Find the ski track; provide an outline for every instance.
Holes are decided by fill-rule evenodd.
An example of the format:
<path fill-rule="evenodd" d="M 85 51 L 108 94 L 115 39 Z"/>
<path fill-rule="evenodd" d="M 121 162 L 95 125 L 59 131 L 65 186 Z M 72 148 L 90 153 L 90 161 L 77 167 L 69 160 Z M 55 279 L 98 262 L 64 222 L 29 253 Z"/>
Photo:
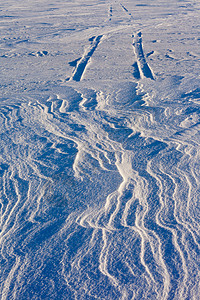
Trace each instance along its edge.
<path fill-rule="evenodd" d="M 145 77 L 154 80 L 153 72 L 152 71 L 146 60 L 143 49 L 142 40 L 142 33 L 140 32 L 134 35 L 133 36 L 133 45 L 136 58 L 137 61 L 134 66 L 135 70 L 135 77 L 138 78 L 143 78 Z"/>
<path fill-rule="evenodd" d="M 109 82 L 108 88 L 94 88 L 84 85 L 84 74 L 92 56 L 103 39 L 103 35 L 95 35 L 90 40 L 90 45 L 81 57 L 69 63 L 74 69 L 70 78 L 63 85 L 54 84 L 43 90 L 25 92 L 8 98 L 2 97 L 0 104 L 1 147 L 0 156 L 0 227 L 0 261 L 1 267 L 0 294 L 2 300 L 14 299 L 18 300 L 35 299 L 95 299 L 106 300 L 117 299 L 198 300 L 200 275 L 199 266 L 200 249 L 199 228 L 200 170 L 199 163 L 200 89 L 188 79 L 189 89 L 182 93 L 181 86 L 184 77 L 168 75 L 168 79 L 158 82 L 146 59 L 155 52 L 150 51 L 146 57 L 143 50 L 142 35 L 139 31 L 133 37 L 133 45 L 135 56 L 133 78 L 119 82 Z M 31 56 L 41 57 L 50 57 L 49 52 L 40 50 L 31 52 Z M 109 6 L 108 17 L 112 18 L 112 6 Z M 123 10 L 130 15 L 126 7 L 120 3 Z"/>
<path fill-rule="evenodd" d="M 87 66 L 94 52 L 98 46 L 103 36 L 101 35 L 100 35 L 96 37 L 93 37 L 89 40 L 91 40 L 91 44 L 85 51 L 83 55 L 80 59 L 80 60 L 76 62 L 76 66 L 72 75 L 70 79 L 69 80 L 79 81 L 82 79 L 83 73 L 84 73 Z"/>
<path fill-rule="evenodd" d="M 134 19 L 132 15 L 126 7 L 121 3 L 120 4 L 120 5 L 123 10 L 124 11 L 125 11 L 126 15 L 127 13 L 131 20 L 133 20 Z"/>

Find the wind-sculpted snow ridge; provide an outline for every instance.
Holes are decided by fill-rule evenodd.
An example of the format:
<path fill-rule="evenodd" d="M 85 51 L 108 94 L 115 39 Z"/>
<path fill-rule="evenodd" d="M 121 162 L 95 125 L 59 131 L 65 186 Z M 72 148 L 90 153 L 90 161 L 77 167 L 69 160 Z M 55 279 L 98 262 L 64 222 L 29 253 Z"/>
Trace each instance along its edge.
<path fill-rule="evenodd" d="M 150 4 L 131 1 L 95 1 L 58 2 L 52 3 L 42 0 L 40 6 L 30 1 L 30 8 L 24 7 L 20 16 L 20 9 L 4 4 L 1 8 L 7 18 L 3 17 L 1 25 L 3 33 L 1 55 L 2 70 L 0 112 L 1 139 L 0 148 L 0 299 L 5 300 L 49 299 L 114 300 L 150 299 L 161 300 L 198 300 L 200 292 L 200 254 L 199 220 L 200 178 L 199 149 L 200 109 L 198 28 L 197 21 L 199 16 L 198 5 L 190 1 L 182 3 L 172 0 L 167 5 L 161 0 Z M 136 18 L 135 11 L 142 16 L 134 28 L 123 20 L 124 11 Z M 30 40 L 25 47 L 15 43 L 15 39 L 24 41 L 26 37 Z M 90 46 L 83 54 L 82 47 L 90 35 Z M 74 26 L 75 30 L 63 36 L 64 29 Z M 132 43 L 132 31 L 137 32 L 134 36 L 134 57 Z M 66 82 L 66 73 L 72 79 Z M 6 31 L 9 23 L 12 30 Z M 59 34 L 54 36 L 57 27 Z M 43 31 L 37 32 L 42 25 Z M 155 3 L 159 9 L 155 12 Z"/>
<path fill-rule="evenodd" d="M 96 298 L 101 299 L 153 299 L 198 299 L 198 274 L 197 257 L 199 253 L 198 226 L 199 170 L 198 138 L 190 143 L 180 132 L 175 133 L 176 121 L 171 115 L 171 124 L 174 134 L 168 134 L 164 124 L 170 121 L 162 107 L 151 107 L 145 104 L 148 96 L 138 89 L 137 83 L 125 82 L 115 87 L 108 95 L 92 90 L 77 91 L 69 87 L 63 88 L 62 95 L 54 94 L 35 101 L 34 97 L 29 103 L 15 103 L 1 107 L 2 125 L 2 144 L 1 183 L 3 187 L 1 199 L 1 227 L 1 251 L 3 268 L 1 277 L 4 283 L 2 287 L 3 299 L 8 299 L 14 294 L 16 299 L 26 299 L 32 295 L 37 299 L 51 298 L 72 299 Z M 159 129 L 158 124 L 162 124 L 164 140 L 155 134 Z M 191 106 L 182 104 L 186 120 Z M 197 107 L 194 103 L 193 110 L 197 114 Z M 12 128 L 12 135 L 9 134 L 8 128 Z"/>

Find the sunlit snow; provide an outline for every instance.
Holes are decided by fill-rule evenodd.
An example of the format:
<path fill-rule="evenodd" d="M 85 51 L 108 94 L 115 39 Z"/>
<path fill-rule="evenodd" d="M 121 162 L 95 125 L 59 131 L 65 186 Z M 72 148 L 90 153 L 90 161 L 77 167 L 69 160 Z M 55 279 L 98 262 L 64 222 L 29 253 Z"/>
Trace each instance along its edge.
<path fill-rule="evenodd" d="M 198 300 L 200 293 L 200 208 L 200 64 L 200 2 L 192 0 L 115 0 L 54 0 L 6 0 L 0 2 L 0 54 L 1 76 L 0 126 L 1 130 L 0 153 L 0 299 L 5 300 L 69 300 L 127 300 L 131 299 L 166 300 Z"/>

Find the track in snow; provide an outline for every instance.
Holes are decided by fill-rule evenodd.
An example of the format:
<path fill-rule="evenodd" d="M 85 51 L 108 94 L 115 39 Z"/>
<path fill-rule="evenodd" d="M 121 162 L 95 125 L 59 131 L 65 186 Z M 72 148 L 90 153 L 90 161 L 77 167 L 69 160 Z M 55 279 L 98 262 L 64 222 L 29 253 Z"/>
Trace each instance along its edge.
<path fill-rule="evenodd" d="M 109 22 L 110 21 L 111 21 L 113 13 L 113 9 L 112 5 L 110 5 L 108 11 Z"/>
<path fill-rule="evenodd" d="M 80 81 L 87 66 L 87 65 L 93 54 L 97 48 L 102 39 L 103 35 L 100 35 L 96 37 L 92 37 L 91 40 L 90 38 L 91 44 L 85 51 L 83 55 L 80 59 L 76 60 L 75 61 L 70 63 L 72 66 L 74 62 L 76 65 L 76 66 L 72 75 L 68 80 Z"/>
<path fill-rule="evenodd" d="M 126 7 L 121 3 L 120 4 L 120 5 L 124 12 L 125 11 L 127 15 L 128 13 L 128 15 L 132 20 L 133 18 L 133 16 L 132 15 Z"/>
<path fill-rule="evenodd" d="M 154 80 L 154 76 L 152 71 L 146 60 L 143 49 L 142 38 L 142 33 L 140 32 L 134 35 L 133 36 L 133 45 L 136 58 L 137 61 L 134 66 L 135 68 L 136 79 L 137 78 L 143 78 L 145 77 Z"/>

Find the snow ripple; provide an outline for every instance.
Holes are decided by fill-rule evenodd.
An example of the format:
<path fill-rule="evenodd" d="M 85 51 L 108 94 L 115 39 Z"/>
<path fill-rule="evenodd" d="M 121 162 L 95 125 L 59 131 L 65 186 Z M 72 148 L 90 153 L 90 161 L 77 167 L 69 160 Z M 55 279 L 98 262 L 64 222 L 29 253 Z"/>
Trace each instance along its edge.
<path fill-rule="evenodd" d="M 18 298 L 24 299 L 30 297 L 31 291 L 38 299 L 48 297 L 55 298 L 65 294 L 68 299 L 78 298 L 82 300 L 84 294 L 91 298 L 106 299 L 149 299 L 184 299 L 197 297 L 199 272 L 198 267 L 199 243 L 198 232 L 199 161 L 198 140 L 194 132 L 190 138 L 186 130 L 178 134 L 177 120 L 171 116 L 171 129 L 174 133 L 167 131 L 169 119 L 165 113 L 167 107 L 152 107 L 147 104 L 148 95 L 143 92 L 141 86 L 133 82 L 124 82 L 110 90 L 108 94 L 85 89 L 80 92 L 71 87 L 65 87 L 65 99 L 56 93 L 32 100 L 28 104 L 24 102 L 1 106 L 2 137 L 1 152 L 1 183 L 3 187 L 1 198 L 1 255 L 4 268 L 2 272 L 3 285 L 2 290 L 3 299 L 7 299 L 11 294 Z M 182 111 L 181 120 L 187 117 L 187 110 L 183 103 Z M 163 131 L 162 138 L 159 133 L 161 121 Z"/>

